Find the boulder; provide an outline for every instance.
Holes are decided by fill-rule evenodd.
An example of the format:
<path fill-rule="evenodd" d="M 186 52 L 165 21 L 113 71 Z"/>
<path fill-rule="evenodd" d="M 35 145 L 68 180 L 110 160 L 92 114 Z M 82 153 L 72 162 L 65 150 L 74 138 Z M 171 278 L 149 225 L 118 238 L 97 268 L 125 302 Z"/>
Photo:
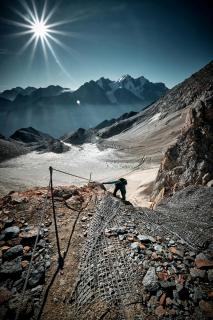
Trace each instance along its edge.
<path fill-rule="evenodd" d="M 4 230 L 5 238 L 7 240 L 14 238 L 18 236 L 20 232 L 20 230 L 18 226 L 11 226 L 13 227 L 9 227 Z"/>
<path fill-rule="evenodd" d="M 139 234 L 137 237 L 139 241 L 144 242 L 156 242 L 156 241 L 152 236 Z"/>
<path fill-rule="evenodd" d="M 21 245 L 17 245 L 7 250 L 3 255 L 3 259 L 6 260 L 11 260 L 23 254 L 23 246 Z"/>
<path fill-rule="evenodd" d="M 206 271 L 205 270 L 201 270 L 196 268 L 191 268 L 190 270 L 190 274 L 192 278 L 204 278 L 205 276 Z"/>
<path fill-rule="evenodd" d="M 156 291 L 158 288 L 159 287 L 158 280 L 157 276 L 155 272 L 155 268 L 154 267 L 150 267 L 147 272 L 144 278 L 143 279 L 143 284 L 146 290 L 151 291 Z"/>
<path fill-rule="evenodd" d="M 208 256 L 203 253 L 201 253 L 197 255 L 195 260 L 195 264 L 197 267 L 198 268 L 208 268 L 208 267 L 212 268 L 213 266 L 213 260 L 208 257 Z"/>
<path fill-rule="evenodd" d="M 29 287 L 31 287 L 32 288 L 42 284 L 44 284 L 45 280 L 45 271 L 43 267 L 41 265 L 39 268 L 31 272 L 31 275 L 28 282 Z"/>
<path fill-rule="evenodd" d="M 206 301 L 202 300 L 199 302 L 199 306 L 204 315 L 210 319 L 212 319 L 213 317 L 213 303 L 209 301 Z"/>
<path fill-rule="evenodd" d="M 11 277 L 9 278 L 21 276 L 20 275 L 22 271 L 21 262 L 21 257 L 19 257 L 11 261 L 7 261 L 3 263 L 0 267 L 0 279 L 2 278 L 6 278 Z"/>
<path fill-rule="evenodd" d="M 7 289 L 8 288 L 1 287 L 0 290 L 0 306 L 9 300 L 12 295 L 12 292 Z"/>
<path fill-rule="evenodd" d="M 28 246 L 29 244 L 29 246 L 33 245 L 36 239 L 38 231 L 38 228 L 36 227 L 32 229 L 26 232 L 27 231 L 22 231 L 24 232 L 20 233 L 21 243 L 23 246 Z M 40 238 L 40 235 L 39 236 Z"/>

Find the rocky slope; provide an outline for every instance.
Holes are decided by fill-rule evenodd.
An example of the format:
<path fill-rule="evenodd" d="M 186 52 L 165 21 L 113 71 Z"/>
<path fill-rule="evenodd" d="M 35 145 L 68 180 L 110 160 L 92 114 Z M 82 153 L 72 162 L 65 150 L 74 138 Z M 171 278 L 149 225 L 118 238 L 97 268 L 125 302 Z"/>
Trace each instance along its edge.
<path fill-rule="evenodd" d="M 49 152 L 60 153 L 68 151 L 70 148 L 59 140 L 54 138 L 47 134 L 39 131 L 31 127 L 27 128 L 23 128 L 18 130 L 7 140 L 4 136 L 0 137 L 0 152 L 1 150 L 0 161 L 1 161 L 34 151 L 43 152 Z"/>
<path fill-rule="evenodd" d="M 90 142 L 95 143 L 97 143 L 100 139 L 102 136 L 104 139 L 104 133 L 103 135 L 104 130 L 109 130 L 108 128 L 119 122 L 132 117 L 138 113 L 136 112 L 131 111 L 133 112 L 126 113 L 117 119 L 105 120 L 96 126 L 96 127 L 88 129 L 80 128 L 77 131 L 69 133 L 60 138 L 65 142 L 70 143 L 75 145 L 79 145 Z"/>
<path fill-rule="evenodd" d="M 15 157 L 25 154 L 28 152 L 27 150 L 22 144 L 15 141 L 11 141 L 2 136 L 1 138 L 0 136 L 0 162 Z"/>
<path fill-rule="evenodd" d="M 38 245 L 36 249 L 25 296 L 20 305 L 21 295 L 26 274 L 32 254 L 32 249 L 44 204 L 47 188 L 35 189 L 20 193 L 12 192 L 0 200 L 1 210 L 1 224 L 0 245 L 1 249 L 0 268 L 0 312 L 2 320 L 14 318 L 19 306 L 20 310 L 20 319 L 80 319 L 127 319 L 144 318 L 149 319 L 210 320 L 213 314 L 212 289 L 213 254 L 212 245 L 212 234 L 210 228 L 213 189 L 206 187 L 188 187 L 154 210 L 144 208 L 136 208 L 123 203 L 106 192 L 97 183 L 77 189 L 73 186 L 67 187 L 55 188 L 54 193 L 60 245 L 64 260 L 64 268 L 62 273 L 57 268 L 57 249 L 52 218 L 51 200 L 48 195 L 47 208 L 41 226 Z M 196 229 L 192 227 L 199 215 L 199 224 Z"/>
<path fill-rule="evenodd" d="M 181 134 L 178 138 L 176 143 L 167 150 L 162 160 L 156 181 L 152 197 L 152 201 L 158 201 L 161 197 L 173 194 L 178 190 L 190 185 L 204 185 L 213 186 L 213 87 L 206 91 L 200 99 L 197 100 L 187 113 L 185 124 Z"/>

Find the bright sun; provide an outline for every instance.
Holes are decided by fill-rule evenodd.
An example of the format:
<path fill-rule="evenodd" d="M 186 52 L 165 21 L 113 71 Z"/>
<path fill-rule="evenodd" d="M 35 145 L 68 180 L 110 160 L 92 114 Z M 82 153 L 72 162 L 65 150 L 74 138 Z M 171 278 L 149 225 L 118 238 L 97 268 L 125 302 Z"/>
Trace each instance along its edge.
<path fill-rule="evenodd" d="M 32 24 L 32 30 L 35 36 L 39 38 L 46 38 L 44 37 L 48 35 L 48 28 L 46 24 L 42 21 L 36 21 L 36 22 Z"/>
<path fill-rule="evenodd" d="M 23 28 L 23 31 L 17 32 L 14 34 L 17 36 L 29 36 L 29 37 L 25 44 L 21 48 L 19 52 L 21 55 L 31 44 L 32 50 L 30 57 L 30 63 L 32 62 L 34 57 L 37 46 L 40 44 L 42 48 L 46 62 L 48 62 L 48 52 L 52 55 L 55 61 L 63 72 L 70 78 L 69 74 L 61 62 L 54 49 L 53 43 L 58 46 L 59 46 L 70 53 L 70 47 L 66 45 L 58 39 L 58 36 L 73 36 L 77 37 L 77 33 L 68 31 L 58 30 L 57 27 L 74 22 L 81 18 L 81 16 L 74 19 L 57 21 L 53 22 L 52 17 L 57 9 L 59 5 L 57 3 L 51 8 L 53 9 L 48 8 L 48 0 L 43 0 L 43 7 L 40 11 L 36 5 L 37 0 L 25 1 L 27 0 L 19 0 L 22 7 L 21 11 L 14 8 L 14 12 L 22 19 L 21 21 L 11 20 L 5 20 L 10 24 Z"/>

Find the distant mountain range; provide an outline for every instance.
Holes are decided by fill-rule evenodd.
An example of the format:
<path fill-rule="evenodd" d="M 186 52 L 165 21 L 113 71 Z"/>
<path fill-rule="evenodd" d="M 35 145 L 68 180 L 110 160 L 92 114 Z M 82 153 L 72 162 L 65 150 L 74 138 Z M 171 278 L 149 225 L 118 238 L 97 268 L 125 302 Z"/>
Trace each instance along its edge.
<path fill-rule="evenodd" d="M 128 75 L 123 75 L 117 82 L 103 77 L 96 81 L 92 80 L 83 84 L 83 85 L 74 91 L 58 86 L 51 85 L 45 88 L 28 87 L 24 89 L 20 87 L 17 87 L 10 90 L 6 90 L 0 93 L 0 97 L 11 101 L 16 104 L 32 102 L 38 105 L 42 104 L 42 102 L 48 103 L 48 102 L 52 103 L 51 97 L 58 97 L 54 99 L 56 104 L 65 104 L 69 103 L 74 105 L 79 104 L 105 104 L 103 105 L 114 104 L 135 105 L 156 100 L 168 91 L 168 89 L 164 83 L 153 83 L 142 76 L 135 79 Z"/>
<path fill-rule="evenodd" d="M 60 139 L 65 142 L 77 145 L 85 143 L 98 143 L 100 148 L 115 145 L 116 138 L 118 141 L 118 146 L 122 141 L 122 137 L 128 144 L 136 142 L 140 144 L 145 140 L 148 145 L 158 138 L 159 133 L 156 128 L 152 133 L 151 128 L 155 128 L 156 124 L 153 120 L 164 121 L 163 130 L 169 137 L 164 139 L 166 144 L 170 138 L 169 135 L 176 136 L 180 130 L 181 123 L 183 124 L 184 120 L 179 120 L 179 129 L 173 127 L 176 118 L 181 118 L 182 110 L 186 109 L 192 105 L 197 101 L 202 100 L 206 94 L 211 95 L 213 91 L 213 61 L 187 79 L 170 90 L 162 97 L 157 101 L 149 106 L 146 106 L 143 111 L 137 112 L 128 112 L 121 115 L 121 116 L 102 121 L 88 129 L 80 126 L 81 118 L 76 121 L 77 130 L 73 131 L 71 125 L 67 131 L 65 126 L 61 123 L 63 133 Z M 35 150 L 45 152 L 64 152 L 70 149 L 59 140 L 30 127 L 26 127 L 16 131 L 10 138 L 6 138 L 0 133 L 0 161 L 12 157 Z M 47 126 L 51 129 L 51 109 L 47 108 L 50 112 L 49 117 L 45 118 L 45 113 L 39 115 L 38 112 L 44 109 L 35 108 L 35 117 L 38 113 L 38 117 L 41 121 L 42 117 L 46 120 Z M 65 90 L 59 86 L 57 91 L 51 86 L 40 91 L 48 89 L 50 92 L 58 92 L 56 96 L 61 95 L 60 90 Z M 106 109 L 96 105 L 94 108 L 95 112 L 92 116 L 98 119 L 97 115 L 101 110 Z M 82 116 L 84 112 L 89 110 L 85 105 L 82 109 L 80 105 L 77 110 L 81 109 L 78 115 Z M 106 86 L 112 83 L 103 78 L 97 81 L 102 82 L 102 86 Z M 21 110 L 26 111 L 27 107 L 21 108 L 17 107 L 20 120 L 22 116 Z M 144 127 L 151 133 L 149 137 L 144 136 Z M 212 98 L 206 100 L 206 102 L 212 109 Z M 0 100 L 5 101 L 10 104 L 13 104 L 2 96 Z M 88 114 L 84 113 L 83 119 L 88 118 Z M 40 89 L 35 89 L 30 95 L 34 93 Z M 108 112 L 110 105 L 106 106 Z M 114 104 L 112 109 L 116 109 Z M 126 77 L 121 79 L 125 81 Z M 69 118 L 67 123 L 70 124 Z M 2 109 L 7 111 L 7 108 Z M 11 112 L 12 116 L 15 113 Z M 112 140 L 107 138 L 114 138 Z M 47 130 L 42 131 L 47 132 Z"/>
<path fill-rule="evenodd" d="M 157 115 L 159 115 L 159 120 L 165 118 L 170 114 L 174 114 L 176 111 L 181 110 L 189 106 L 202 97 L 205 91 L 212 90 L 213 92 L 213 60 L 210 63 L 187 79 L 180 83 L 170 90 L 162 97 L 150 106 L 146 107 L 143 111 L 139 112 L 127 113 L 116 119 L 112 119 L 109 121 L 104 121 L 97 126 L 86 130 L 82 128 L 78 129 L 75 133 L 71 132 L 66 134 L 62 137 L 63 141 L 73 144 L 82 144 L 86 142 L 95 142 L 102 141 L 102 139 L 107 139 L 114 136 L 132 129 L 134 127 L 135 129 L 143 123 L 151 121 L 151 119 Z M 136 139 L 133 136 L 132 139 Z"/>
<path fill-rule="evenodd" d="M 28 87 L 25 89 L 18 87 L 5 91 L 0 94 L 0 132 L 7 136 L 19 128 L 31 126 L 48 133 L 56 137 L 62 135 L 64 132 L 78 129 L 80 127 L 89 128 L 108 118 L 118 117 L 126 112 L 135 111 L 139 111 L 165 94 L 168 90 L 164 83 L 153 83 L 143 77 L 135 79 L 128 75 L 125 75 L 117 81 L 113 81 L 102 77 L 98 80 L 84 83 L 81 87 L 74 91 L 58 86 L 51 85 L 46 88 L 40 88 Z"/>

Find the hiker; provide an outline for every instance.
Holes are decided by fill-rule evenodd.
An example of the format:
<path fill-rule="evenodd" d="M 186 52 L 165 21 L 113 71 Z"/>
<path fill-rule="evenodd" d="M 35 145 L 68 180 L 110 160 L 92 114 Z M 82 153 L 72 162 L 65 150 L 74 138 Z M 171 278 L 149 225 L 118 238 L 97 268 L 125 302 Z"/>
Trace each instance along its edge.
<path fill-rule="evenodd" d="M 116 198 L 117 191 L 120 191 L 122 196 L 122 200 L 126 201 L 126 190 L 127 180 L 123 178 L 120 178 L 119 180 L 108 182 L 102 183 L 105 184 L 115 184 L 115 188 L 113 193 L 113 197 L 114 195 Z"/>

